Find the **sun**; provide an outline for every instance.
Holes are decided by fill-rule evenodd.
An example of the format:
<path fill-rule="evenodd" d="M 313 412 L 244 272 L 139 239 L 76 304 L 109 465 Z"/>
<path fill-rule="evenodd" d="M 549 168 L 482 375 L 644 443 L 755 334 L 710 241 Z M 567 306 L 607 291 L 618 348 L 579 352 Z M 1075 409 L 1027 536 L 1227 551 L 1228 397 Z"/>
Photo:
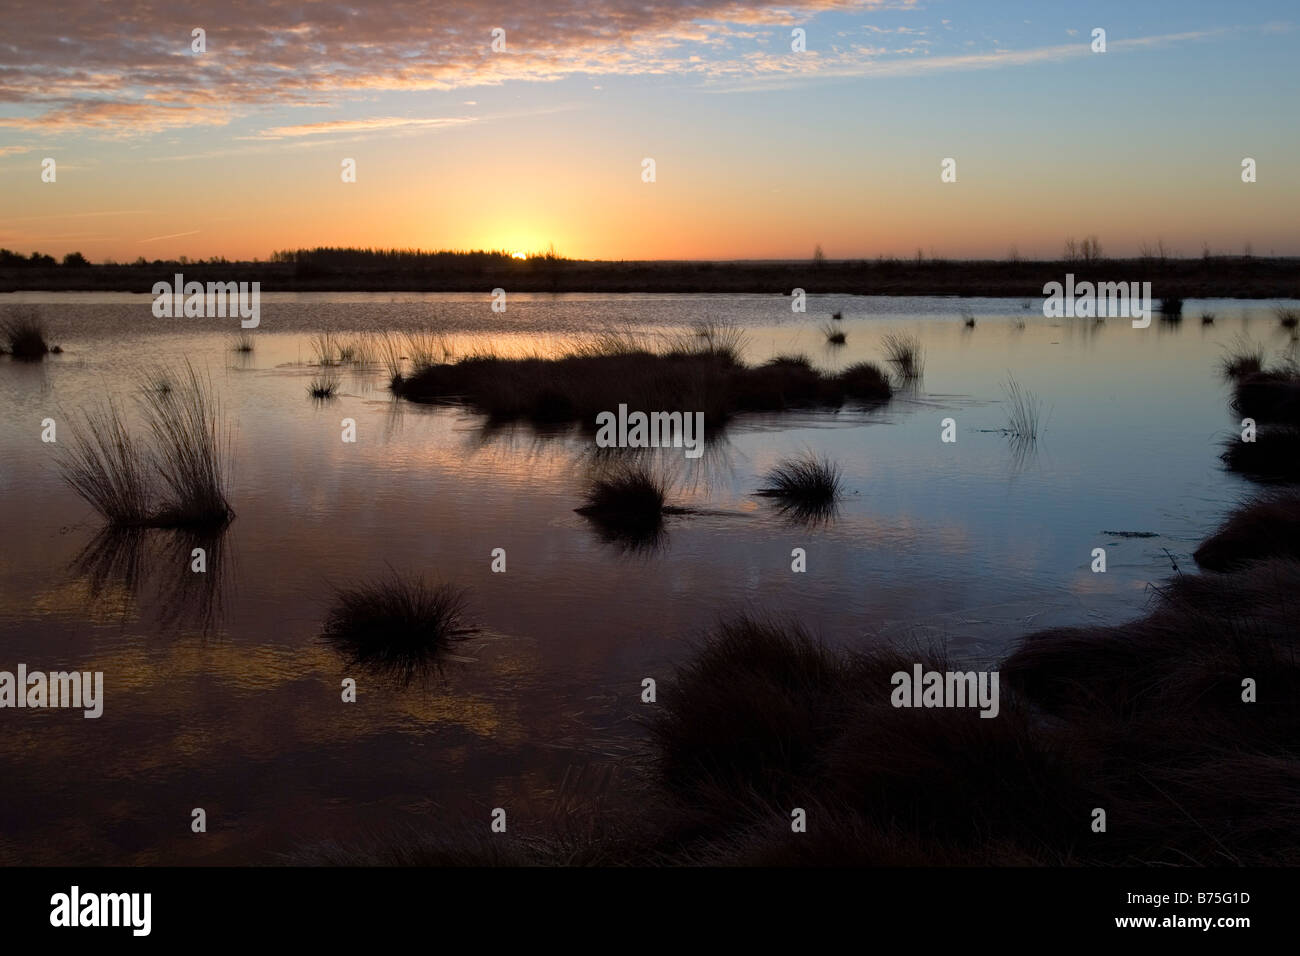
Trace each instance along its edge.
<path fill-rule="evenodd" d="M 529 257 L 526 253 L 520 252 L 514 252 L 510 254 L 513 259 L 521 260 L 525 260 Z"/>

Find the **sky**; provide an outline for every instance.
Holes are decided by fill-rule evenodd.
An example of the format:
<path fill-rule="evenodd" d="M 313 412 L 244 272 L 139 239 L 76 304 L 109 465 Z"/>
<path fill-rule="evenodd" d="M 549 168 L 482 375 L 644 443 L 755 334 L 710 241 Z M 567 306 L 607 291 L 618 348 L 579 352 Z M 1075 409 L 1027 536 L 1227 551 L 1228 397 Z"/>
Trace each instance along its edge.
<path fill-rule="evenodd" d="M 1155 0 L 1086 3 L 821 0 L 734 3 L 729 0 L 551 0 L 379 0 L 265 5 L 227 0 L 62 0 L 7 7 L 0 42 L 0 247 L 123 262 L 144 258 L 267 258 L 276 250 L 326 245 L 396 248 L 489 248 L 605 259 L 807 258 L 819 244 L 828 258 L 1060 256 L 1065 238 L 1097 235 L 1106 255 L 1132 255 L 1159 242 L 1177 254 L 1300 254 L 1300 11 L 1291 0 Z M 1255 183 L 1241 181 L 1245 158 L 1255 159 Z M 954 159 L 955 181 L 943 182 L 943 160 Z M 1096 28 L 1105 30 L 1106 52 L 1093 51 Z M 344 161 L 355 163 L 355 182 L 344 182 Z"/>

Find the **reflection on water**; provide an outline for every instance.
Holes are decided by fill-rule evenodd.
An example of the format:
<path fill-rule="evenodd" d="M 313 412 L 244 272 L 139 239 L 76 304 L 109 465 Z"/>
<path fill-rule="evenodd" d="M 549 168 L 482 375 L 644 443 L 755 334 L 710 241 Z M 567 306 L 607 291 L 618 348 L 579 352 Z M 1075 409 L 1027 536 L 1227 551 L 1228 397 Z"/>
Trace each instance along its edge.
<path fill-rule="evenodd" d="M 253 353 L 235 353 L 222 320 L 153 320 L 147 296 L 47 296 L 41 312 L 66 353 L 34 366 L 0 360 L 0 665 L 105 671 L 105 715 L 96 721 L 60 711 L 0 711 L 0 861 L 207 862 L 254 860 L 303 843 L 446 818 L 487 819 L 488 810 L 561 792 L 573 768 L 606 764 L 637 747 L 640 680 L 665 679 L 690 642 L 723 614 L 780 610 L 837 645 L 918 636 L 944 641 L 956 659 L 990 660 L 1027 630 L 1054 624 L 1123 620 L 1138 613 L 1174 558 L 1180 563 L 1250 485 L 1225 470 L 1217 455 L 1238 426 L 1216 367 L 1236 335 L 1249 334 L 1275 356 L 1290 346 L 1266 303 L 1188 302 L 1188 315 L 1215 311 L 1214 325 L 1045 320 L 1018 300 L 814 298 L 798 317 L 783 296 L 512 296 L 507 314 L 491 313 L 489 296 L 265 295 Z M 463 409 L 407 405 L 390 398 L 381 366 L 341 367 L 338 396 L 323 405 L 308 398 L 312 333 L 433 329 L 461 354 L 487 345 L 512 354 L 555 350 L 576 337 L 611 328 L 670 336 L 707 317 L 744 324 L 749 361 L 802 352 L 828 371 L 881 358 L 885 333 L 912 332 L 925 348 L 925 375 L 883 408 L 741 417 L 691 461 L 678 448 L 619 453 L 669 474 L 672 507 L 649 547 L 631 546 L 577 513 L 588 479 L 610 459 L 576 428 L 492 427 Z M 53 446 L 40 442 L 41 421 L 135 389 L 140 369 L 188 358 L 209 370 L 234 429 L 233 522 L 223 535 L 199 539 L 172 532 L 110 533 L 58 479 Z M 480 627 L 439 679 L 403 686 L 368 672 L 318 639 L 336 591 L 372 579 L 387 566 L 467 589 L 467 616 Z M 776 463 L 810 448 L 836 462 L 844 493 L 826 521 L 793 522 L 755 492 Z M 1010 374 L 1044 401 L 1046 426 L 1027 448 L 1000 433 L 1007 417 L 1000 385 Z M 847 344 L 829 350 L 818 327 L 839 309 Z M 190 809 L 207 809 L 209 834 L 189 833 Z M 1092 548 L 1107 548 L 1107 573 L 1090 572 Z M 956 442 L 940 442 L 942 419 L 955 419 Z M 356 703 L 342 702 L 342 681 L 357 680 Z M 807 571 L 792 572 L 792 549 L 805 549 Z M 356 422 L 356 443 L 342 441 L 343 418 Z M 494 550 L 504 549 L 506 571 L 492 571 Z M 204 549 L 207 570 L 193 571 L 195 549 Z"/>

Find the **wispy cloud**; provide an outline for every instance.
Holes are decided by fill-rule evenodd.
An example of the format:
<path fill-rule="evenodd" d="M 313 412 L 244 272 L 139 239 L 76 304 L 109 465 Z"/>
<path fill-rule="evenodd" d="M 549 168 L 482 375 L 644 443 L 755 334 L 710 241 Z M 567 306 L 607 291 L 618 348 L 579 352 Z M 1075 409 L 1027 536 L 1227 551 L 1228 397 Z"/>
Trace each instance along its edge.
<path fill-rule="evenodd" d="M 274 127 L 261 131 L 261 138 L 277 138 L 406 129 L 435 129 L 451 127 L 476 122 L 474 117 L 415 118 L 391 117 L 375 117 L 364 119 L 329 121 Z"/>
<path fill-rule="evenodd" d="M 184 232 L 172 234 L 157 236 L 139 240 L 140 243 L 145 243 L 200 234 L 200 230 L 193 230 Z"/>

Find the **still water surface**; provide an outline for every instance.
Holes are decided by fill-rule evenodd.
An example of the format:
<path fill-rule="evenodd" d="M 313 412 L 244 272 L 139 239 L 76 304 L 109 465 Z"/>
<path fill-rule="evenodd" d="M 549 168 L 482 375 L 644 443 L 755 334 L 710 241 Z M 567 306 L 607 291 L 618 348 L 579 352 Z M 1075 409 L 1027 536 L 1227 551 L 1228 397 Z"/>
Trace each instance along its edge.
<path fill-rule="evenodd" d="M 63 353 L 35 366 L 0 360 L 0 668 L 103 670 L 107 701 L 98 721 L 67 711 L 0 710 L 0 863 L 200 863 L 262 861 L 295 846 L 465 818 L 484 823 L 496 805 L 539 814 L 576 780 L 620 764 L 642 741 L 641 678 L 665 679 L 711 622 L 742 609 L 791 615 L 836 646 L 895 639 L 943 642 L 959 661 L 996 661 L 1022 633 L 1054 624 L 1120 621 L 1140 613 L 1175 561 L 1189 568 L 1191 551 L 1251 486 L 1223 470 L 1217 456 L 1235 424 L 1215 365 L 1236 336 L 1246 334 L 1277 352 L 1289 346 L 1267 302 L 1189 301 L 1181 325 L 1043 319 L 1038 303 L 996 299 L 813 297 L 801 316 L 781 296 L 513 295 L 503 315 L 482 295 L 266 294 L 251 356 L 230 351 L 237 320 L 154 319 L 149 296 L 24 294 L 0 297 L 0 310 L 35 302 Z M 540 436 L 525 426 L 490 431 L 469 411 L 402 404 L 389 396 L 380 366 L 343 370 L 341 396 L 323 405 L 308 398 L 312 333 L 426 329 L 444 334 L 456 350 L 553 351 L 582 336 L 613 329 L 668 335 L 707 318 L 744 325 L 750 362 L 799 351 L 827 370 L 879 356 L 882 334 L 915 332 L 925 345 L 925 380 L 881 410 L 743 418 L 692 463 L 675 450 L 662 461 L 676 473 L 675 502 L 707 513 L 672 517 L 658 550 L 629 552 L 602 540 L 575 511 L 592 460 L 592 441 L 574 432 Z M 187 571 L 192 540 L 161 533 L 96 547 L 99 520 L 60 480 L 40 427 L 108 393 L 129 398 L 144 369 L 188 358 L 209 372 L 234 431 L 233 525 L 211 548 L 206 576 Z M 440 678 L 403 687 L 352 670 L 317 637 L 334 588 L 376 577 L 390 567 L 466 586 L 477 633 Z M 821 528 L 793 525 L 753 492 L 777 460 L 810 448 L 839 463 L 848 493 L 836 519 Z M 1042 398 L 1047 422 L 1035 447 L 1022 456 L 998 430 L 1006 421 L 1001 384 L 1009 373 Z M 841 309 L 847 345 L 828 347 L 817 326 Z M 1093 547 L 1108 549 L 1108 573 L 1089 571 Z M 193 807 L 207 810 L 208 834 L 189 832 Z M 359 680 L 357 703 L 340 702 L 341 679 Z M 489 573 L 492 549 L 507 549 L 507 573 Z M 792 548 L 806 548 L 808 573 L 791 573 Z M 941 419 L 956 419 L 957 443 L 940 442 Z M 356 419 L 357 443 L 340 441 L 341 419 Z"/>

